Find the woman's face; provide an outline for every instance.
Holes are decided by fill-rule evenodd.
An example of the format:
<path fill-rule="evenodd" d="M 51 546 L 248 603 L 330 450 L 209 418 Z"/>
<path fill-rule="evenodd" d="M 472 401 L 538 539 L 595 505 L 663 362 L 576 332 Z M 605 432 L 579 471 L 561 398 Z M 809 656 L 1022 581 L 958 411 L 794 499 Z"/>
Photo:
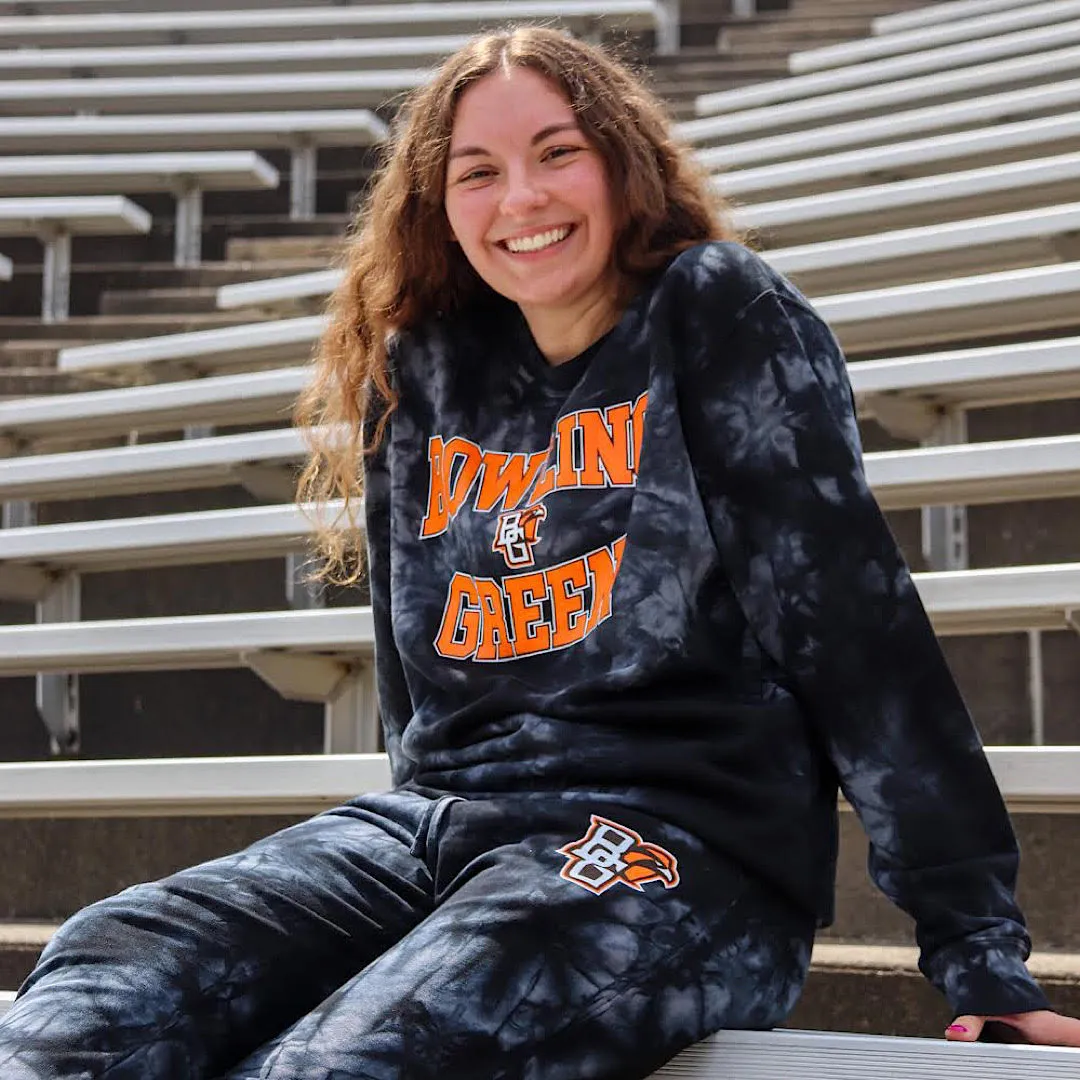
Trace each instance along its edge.
<path fill-rule="evenodd" d="M 546 79 L 531 69 L 518 67 L 488 75 L 466 90 L 458 103 L 449 147 L 445 208 L 452 233 L 471 265 L 491 288 L 520 305 L 527 316 L 580 311 L 594 302 L 607 303 L 614 290 L 615 214 L 604 163 L 598 151 L 587 141 L 565 96 Z"/>

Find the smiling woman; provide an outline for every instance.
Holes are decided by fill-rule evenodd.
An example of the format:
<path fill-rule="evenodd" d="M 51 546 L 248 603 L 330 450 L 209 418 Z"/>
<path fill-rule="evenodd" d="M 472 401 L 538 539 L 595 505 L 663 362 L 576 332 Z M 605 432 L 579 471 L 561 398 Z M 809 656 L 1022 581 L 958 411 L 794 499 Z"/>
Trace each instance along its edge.
<path fill-rule="evenodd" d="M 629 72 L 596 49 L 551 30 L 523 29 L 481 37 L 453 56 L 409 104 L 353 239 L 300 419 L 316 425 L 302 496 L 363 501 L 379 704 L 394 789 L 363 796 L 235 854 L 91 905 L 59 929 L 0 1027 L 1 1080 L 322 1080 L 515 1078 L 641 1080 L 688 1044 L 722 1028 L 770 1028 L 788 1017 L 806 977 L 815 928 L 832 920 L 839 783 L 871 836 L 870 868 L 880 888 L 915 918 L 925 973 L 958 1014 L 950 1038 L 975 1038 L 989 1018 L 1032 1041 L 1080 1043 L 1080 1023 L 1053 1013 L 1025 966 L 1030 944 L 1015 897 L 1017 845 L 983 751 L 894 540 L 866 482 L 844 359 L 827 325 L 793 286 L 732 237 L 688 151 L 673 143 L 662 108 Z M 324 576 L 355 580 L 358 528 L 323 533 Z"/>

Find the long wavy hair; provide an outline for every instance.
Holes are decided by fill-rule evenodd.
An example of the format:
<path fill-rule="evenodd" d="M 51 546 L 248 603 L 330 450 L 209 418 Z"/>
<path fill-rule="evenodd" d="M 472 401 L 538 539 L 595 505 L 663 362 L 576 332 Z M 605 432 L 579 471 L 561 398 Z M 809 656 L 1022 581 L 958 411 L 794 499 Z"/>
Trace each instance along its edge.
<path fill-rule="evenodd" d="M 599 48 L 551 28 L 524 26 L 476 37 L 441 65 L 430 82 L 413 92 L 400 111 L 373 183 L 343 251 L 343 279 L 328 302 L 328 323 L 315 354 L 313 376 L 296 404 L 295 421 L 304 431 L 310 454 L 298 484 L 298 497 L 315 527 L 316 563 L 310 578 L 344 585 L 355 584 L 362 570 L 362 530 L 358 517 L 362 487 L 362 457 L 378 446 L 397 399 L 389 371 L 387 341 L 394 332 L 414 326 L 436 313 L 452 314 L 491 292 L 452 240 L 444 208 L 447 159 L 457 102 L 471 85 L 495 72 L 524 66 L 544 76 L 567 97 L 584 134 L 604 161 L 617 225 L 613 259 L 627 302 L 645 279 L 687 248 L 711 239 L 738 239 L 725 203 L 711 188 L 707 174 L 673 137 L 666 109 L 629 68 Z"/>

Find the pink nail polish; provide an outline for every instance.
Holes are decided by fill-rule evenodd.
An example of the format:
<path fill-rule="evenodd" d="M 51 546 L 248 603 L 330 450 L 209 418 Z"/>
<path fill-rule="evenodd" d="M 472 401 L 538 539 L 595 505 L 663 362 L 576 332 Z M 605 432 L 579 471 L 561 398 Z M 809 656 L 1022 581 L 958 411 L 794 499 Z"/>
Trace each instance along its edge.
<path fill-rule="evenodd" d="M 964 1033 L 968 1033 L 968 1029 L 966 1026 L 958 1024 L 953 1024 L 949 1026 L 948 1030 L 951 1031 Z"/>

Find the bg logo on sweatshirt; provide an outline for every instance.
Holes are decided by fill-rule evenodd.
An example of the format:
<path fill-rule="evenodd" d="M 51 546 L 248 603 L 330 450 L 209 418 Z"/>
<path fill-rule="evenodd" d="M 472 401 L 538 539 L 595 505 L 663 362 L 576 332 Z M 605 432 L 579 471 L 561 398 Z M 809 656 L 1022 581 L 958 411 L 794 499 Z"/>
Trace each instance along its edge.
<path fill-rule="evenodd" d="M 647 882 L 660 881 L 667 890 L 676 887 L 680 880 L 676 856 L 659 845 L 647 842 L 635 831 L 614 821 L 592 814 L 590 818 L 590 827 L 585 836 L 557 850 L 568 859 L 560 872 L 560 877 L 597 895 L 620 883 L 639 892 Z"/>
<path fill-rule="evenodd" d="M 534 551 L 543 540 L 542 526 L 548 516 L 544 500 L 558 491 L 635 486 L 640 459 L 647 393 L 630 402 L 576 411 L 560 417 L 548 448 L 531 454 L 487 450 L 462 437 L 432 436 L 428 442 L 429 487 L 426 512 L 421 524 L 420 540 L 440 536 L 469 503 L 473 513 L 496 514 L 491 549 L 501 556 L 510 570 L 519 572 L 498 580 L 457 572 L 451 580 L 435 647 L 440 655 L 459 660 L 506 661 L 525 655 L 554 651 L 581 641 L 611 615 L 611 594 L 621 557 L 625 538 L 544 570 L 522 573 L 535 565 Z"/>

